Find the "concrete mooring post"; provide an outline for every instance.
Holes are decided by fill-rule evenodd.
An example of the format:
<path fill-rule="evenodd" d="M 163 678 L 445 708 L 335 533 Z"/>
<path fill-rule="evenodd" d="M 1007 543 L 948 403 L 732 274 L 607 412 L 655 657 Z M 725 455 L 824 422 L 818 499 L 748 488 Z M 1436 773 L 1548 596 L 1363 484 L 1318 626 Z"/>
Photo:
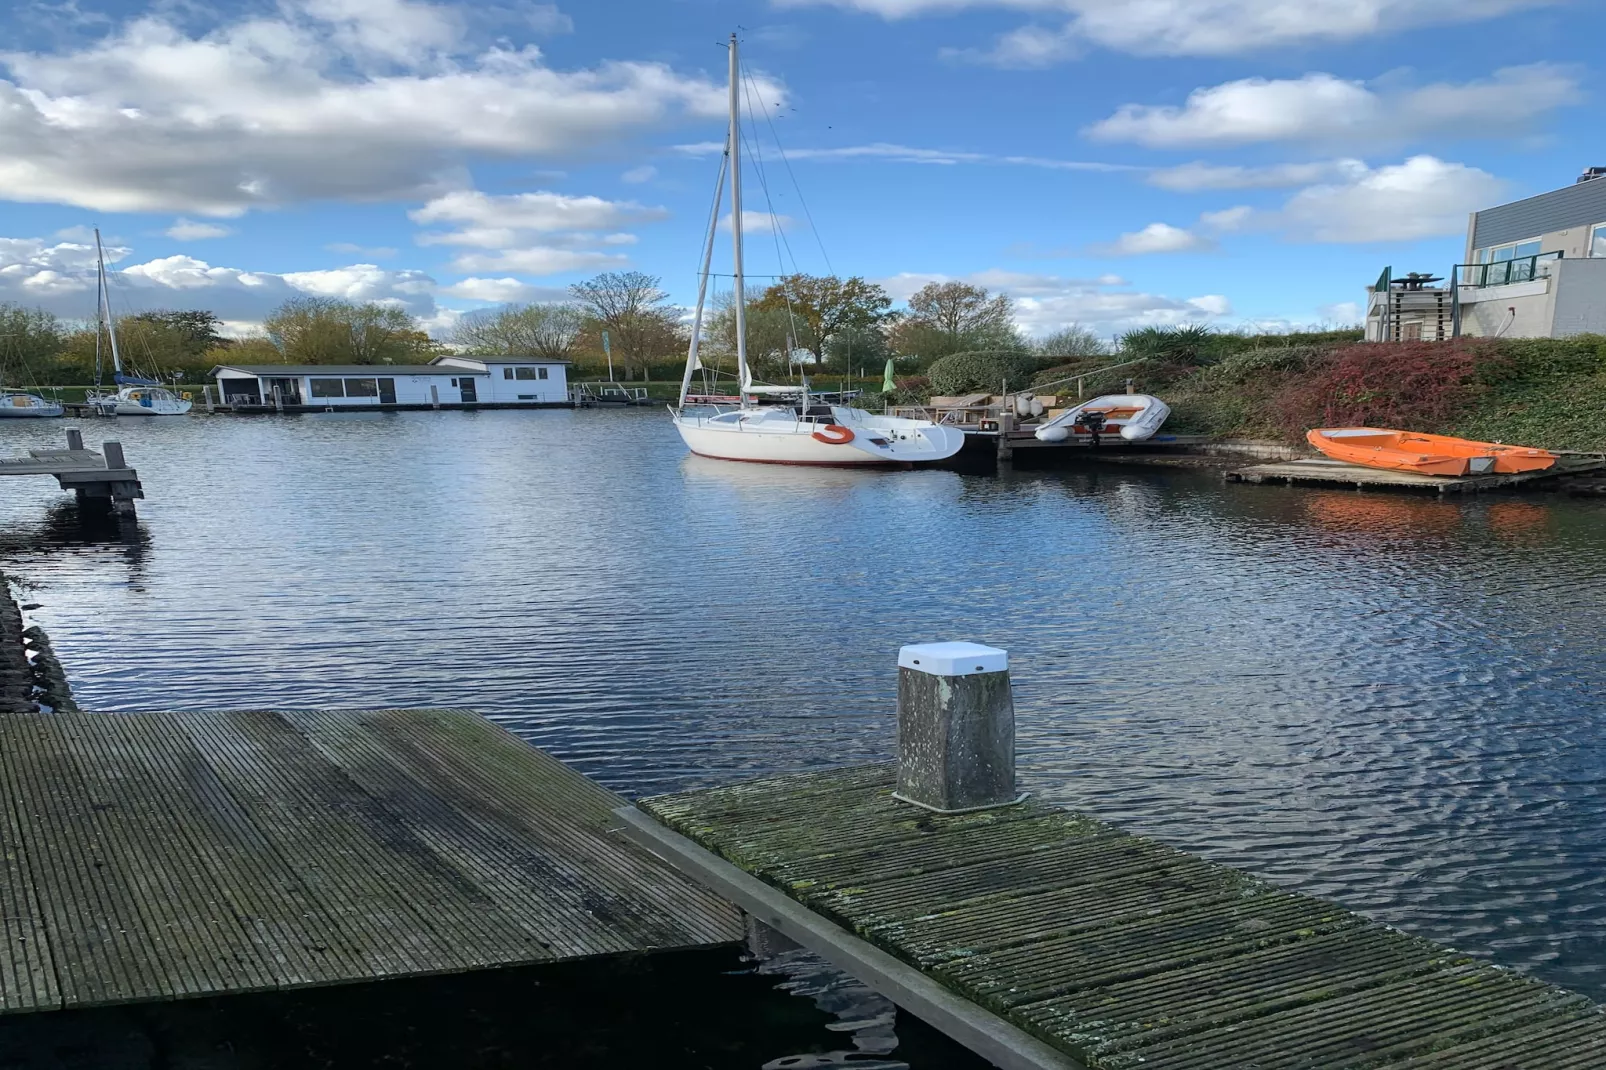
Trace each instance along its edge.
<path fill-rule="evenodd" d="M 898 767 L 896 799 L 939 812 L 952 813 L 1010 805 L 1026 798 L 1015 790 L 1014 747 L 1014 715 L 1007 651 L 967 642 L 948 642 L 903 646 L 899 653 L 898 716 Z"/>

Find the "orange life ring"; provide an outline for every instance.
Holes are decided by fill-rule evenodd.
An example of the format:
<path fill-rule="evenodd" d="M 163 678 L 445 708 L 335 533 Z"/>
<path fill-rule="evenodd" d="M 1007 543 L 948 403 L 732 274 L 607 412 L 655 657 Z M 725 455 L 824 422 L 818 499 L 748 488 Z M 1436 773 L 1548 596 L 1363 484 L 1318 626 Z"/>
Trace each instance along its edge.
<path fill-rule="evenodd" d="M 852 442 L 855 436 L 853 431 L 849 428 L 834 424 L 828 425 L 823 429 L 813 432 L 812 437 L 820 442 L 830 444 L 846 444 Z"/>

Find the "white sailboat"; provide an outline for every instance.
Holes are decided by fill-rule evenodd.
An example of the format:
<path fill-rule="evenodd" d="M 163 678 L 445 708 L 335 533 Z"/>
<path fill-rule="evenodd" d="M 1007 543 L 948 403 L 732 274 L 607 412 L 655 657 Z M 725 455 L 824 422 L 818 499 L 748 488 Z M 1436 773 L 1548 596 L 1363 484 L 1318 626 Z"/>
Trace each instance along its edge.
<path fill-rule="evenodd" d="M 59 417 L 63 415 L 63 407 L 61 403 L 37 394 L 8 391 L 0 386 L 0 419 L 15 418 L 28 418 Z"/>
<path fill-rule="evenodd" d="M 155 380 L 125 374 L 117 341 L 115 321 L 112 314 L 100 236 L 97 227 L 95 233 L 97 255 L 97 331 L 104 330 L 108 336 L 114 365 L 114 382 L 120 389 L 110 394 L 95 392 L 88 394 L 85 400 L 103 415 L 138 416 L 182 415 L 191 411 L 192 401 L 178 396 Z M 97 377 L 99 371 L 97 335 Z"/>
<path fill-rule="evenodd" d="M 801 387 L 756 385 L 747 362 L 740 151 L 739 82 L 740 73 L 737 37 L 730 35 L 729 129 L 705 245 L 697 302 L 679 404 L 671 410 L 674 426 L 693 453 L 730 461 L 819 466 L 903 466 L 944 460 L 958 453 L 965 441 L 964 431 L 926 421 L 887 416 L 844 405 L 824 403 L 809 393 L 806 379 Z M 733 398 L 697 399 L 700 403 L 688 405 L 693 372 L 699 367 L 698 356 L 707 286 L 726 170 L 730 175 L 731 219 L 734 242 L 734 306 L 739 394 Z"/>

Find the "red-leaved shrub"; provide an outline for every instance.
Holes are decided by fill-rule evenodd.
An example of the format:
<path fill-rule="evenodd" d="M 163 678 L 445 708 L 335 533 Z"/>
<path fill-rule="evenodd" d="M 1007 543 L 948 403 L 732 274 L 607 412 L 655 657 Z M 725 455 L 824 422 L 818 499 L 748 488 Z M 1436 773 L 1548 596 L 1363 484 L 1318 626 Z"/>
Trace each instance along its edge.
<path fill-rule="evenodd" d="M 1371 426 L 1428 432 L 1441 430 L 1484 389 L 1488 374 L 1500 359 L 1492 345 L 1479 339 L 1447 342 L 1364 343 L 1338 349 L 1309 369 L 1309 374 L 1292 380 L 1274 401 L 1282 424 L 1292 437 L 1300 438 L 1312 427 Z"/>

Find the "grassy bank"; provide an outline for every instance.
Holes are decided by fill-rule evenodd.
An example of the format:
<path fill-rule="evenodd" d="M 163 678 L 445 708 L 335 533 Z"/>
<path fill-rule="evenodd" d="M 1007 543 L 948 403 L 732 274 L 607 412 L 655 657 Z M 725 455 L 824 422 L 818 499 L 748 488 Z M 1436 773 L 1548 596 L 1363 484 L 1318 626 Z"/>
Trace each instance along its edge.
<path fill-rule="evenodd" d="M 1580 336 L 1566 339 L 1462 340 L 1451 342 L 1271 346 L 1235 353 L 1210 363 L 1192 364 L 1157 356 L 1106 381 L 1088 384 L 1089 390 L 1108 391 L 1129 374 L 1137 390 L 1158 395 L 1174 408 L 1168 430 L 1299 443 L 1309 427 L 1359 425 L 1391 427 L 1560 449 L 1606 450 L 1606 336 Z"/>

